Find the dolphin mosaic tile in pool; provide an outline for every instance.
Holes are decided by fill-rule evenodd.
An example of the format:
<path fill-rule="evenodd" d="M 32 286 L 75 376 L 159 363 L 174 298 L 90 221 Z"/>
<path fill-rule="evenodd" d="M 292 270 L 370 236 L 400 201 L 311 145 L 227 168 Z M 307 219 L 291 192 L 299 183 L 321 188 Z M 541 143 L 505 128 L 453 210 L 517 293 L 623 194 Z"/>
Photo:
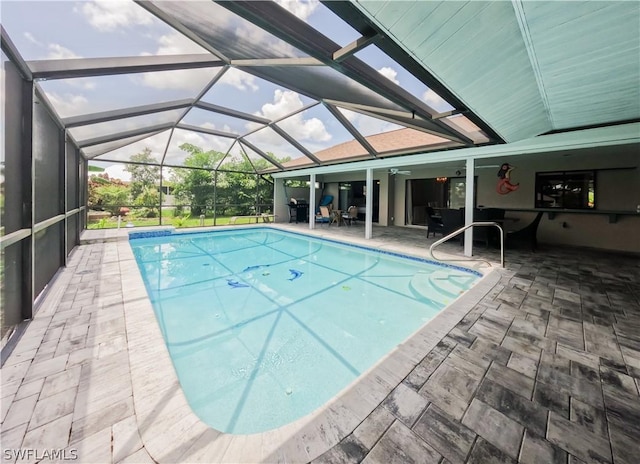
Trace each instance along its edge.
<path fill-rule="evenodd" d="M 274 429 L 309 414 L 326 403 L 480 279 L 479 273 L 461 267 L 440 265 L 427 261 L 267 228 L 254 228 L 249 230 L 176 234 L 158 237 L 131 238 L 130 243 L 142 274 L 160 326 L 185 395 L 195 413 L 208 425 L 224 432 L 245 434 Z"/>

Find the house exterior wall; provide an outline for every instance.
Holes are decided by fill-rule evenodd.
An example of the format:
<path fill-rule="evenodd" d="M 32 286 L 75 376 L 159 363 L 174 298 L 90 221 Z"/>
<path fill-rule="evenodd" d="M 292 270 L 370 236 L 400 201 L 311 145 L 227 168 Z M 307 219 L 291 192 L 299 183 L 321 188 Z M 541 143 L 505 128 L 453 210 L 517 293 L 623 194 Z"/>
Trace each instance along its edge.
<path fill-rule="evenodd" d="M 596 212 L 616 211 L 635 212 L 640 204 L 640 147 L 636 144 L 560 153 L 550 153 L 484 160 L 483 162 L 498 165 L 507 162 L 516 167 L 511 176 L 512 182 L 520 184 L 518 190 L 505 195 L 498 194 L 496 190 L 498 168 L 477 169 L 477 206 L 511 209 L 535 209 L 535 172 L 586 170 L 596 170 Z M 538 230 L 539 243 L 572 245 L 616 251 L 640 253 L 640 214 L 622 215 L 616 217 L 616 222 L 610 223 L 609 214 L 563 212 L 559 209 L 553 220 L 545 213 Z M 395 182 L 395 225 L 405 226 L 405 208 L 406 182 Z M 456 167 L 438 168 L 434 166 L 423 169 L 413 169 L 407 179 L 433 178 L 437 176 L 455 176 Z M 507 215 L 521 219 L 511 227 L 519 228 L 529 223 L 536 214 L 532 212 L 508 211 Z"/>
<path fill-rule="evenodd" d="M 549 214 L 545 214 L 538 229 L 539 243 L 579 246 L 640 254 L 640 213 L 636 212 L 640 205 L 640 144 L 629 144 L 559 152 L 553 152 L 484 159 L 481 164 L 500 165 L 507 162 L 515 166 L 511 181 L 519 184 L 518 190 L 502 195 L 496 191 L 498 167 L 476 168 L 477 206 L 506 208 L 509 216 L 521 219 L 510 227 L 515 229 L 523 227 L 533 219 L 535 212 L 518 210 L 533 210 L 535 206 L 535 183 L 536 173 L 559 171 L 596 170 L 596 211 L 570 212 L 558 210 L 552 220 Z M 463 177 L 465 161 L 457 161 L 438 165 L 410 166 L 411 174 L 390 176 L 387 169 L 374 170 L 373 177 L 380 185 L 379 225 L 406 226 L 406 180 L 439 177 Z M 343 173 L 322 174 L 317 180 L 324 183 L 324 194 L 334 195 L 334 208 L 338 206 L 338 182 L 364 181 L 367 173 L 363 170 Z M 301 198 L 309 198 L 308 188 L 298 192 Z M 606 211 L 615 211 L 628 213 L 611 217 Z M 316 191 L 316 200 L 320 199 L 320 192 Z"/>

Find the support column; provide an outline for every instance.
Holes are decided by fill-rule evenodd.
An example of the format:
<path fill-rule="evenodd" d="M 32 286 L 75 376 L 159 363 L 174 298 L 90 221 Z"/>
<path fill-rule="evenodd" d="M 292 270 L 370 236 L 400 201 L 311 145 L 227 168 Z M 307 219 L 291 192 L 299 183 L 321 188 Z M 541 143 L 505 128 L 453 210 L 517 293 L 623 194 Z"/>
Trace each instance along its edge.
<path fill-rule="evenodd" d="M 365 220 L 365 239 L 371 239 L 372 235 L 372 220 L 373 198 L 373 172 L 372 168 L 367 168 L 366 173 L 366 202 L 365 209 L 366 213 Z"/>
<path fill-rule="evenodd" d="M 474 159 L 468 159 L 466 162 L 466 181 L 465 204 L 465 216 L 464 220 L 465 226 L 470 224 L 473 222 L 474 202 L 474 173 L 475 169 L 474 167 L 475 163 Z M 464 232 L 464 255 L 470 257 L 473 255 L 473 231 L 471 227 Z"/>
<path fill-rule="evenodd" d="M 66 129 L 62 129 L 62 134 L 63 144 L 62 153 L 64 158 L 62 163 L 64 172 L 63 175 L 63 212 L 65 216 L 63 224 L 64 224 L 63 253 L 63 266 L 66 267 L 68 263 L 68 230 L 69 224 L 67 212 L 69 211 L 68 204 L 68 157 L 67 142 L 68 138 Z"/>
<path fill-rule="evenodd" d="M 281 178 L 274 178 L 274 188 L 273 209 L 273 213 L 277 216 L 274 218 L 274 222 L 288 222 L 289 215 L 288 206 L 289 199 L 286 194 L 286 189 L 284 185 L 285 180 Z"/>
<path fill-rule="evenodd" d="M 316 173 L 310 175 L 310 182 L 309 189 L 310 187 L 309 202 L 309 229 L 315 229 L 315 214 L 316 192 Z"/>
<path fill-rule="evenodd" d="M 218 171 L 214 169 L 214 192 L 213 199 L 214 197 L 213 206 L 213 225 L 216 226 L 217 218 L 217 181 Z"/>
<path fill-rule="evenodd" d="M 159 212 L 158 210 L 159 218 L 159 225 L 162 226 L 163 224 L 163 213 L 162 215 L 163 207 L 162 209 L 163 201 L 163 170 L 162 163 L 159 168 Z"/>

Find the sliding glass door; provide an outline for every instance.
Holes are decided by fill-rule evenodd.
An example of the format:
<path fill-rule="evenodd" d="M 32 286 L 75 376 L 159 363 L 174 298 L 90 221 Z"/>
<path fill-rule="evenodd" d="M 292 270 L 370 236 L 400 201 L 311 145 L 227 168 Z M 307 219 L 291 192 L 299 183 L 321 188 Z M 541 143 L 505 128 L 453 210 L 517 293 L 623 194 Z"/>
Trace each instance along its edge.
<path fill-rule="evenodd" d="M 457 209 L 465 207 L 466 187 L 466 177 L 436 177 L 438 178 L 414 179 L 409 179 L 406 181 L 405 224 L 410 225 L 427 225 L 426 218 L 428 208 L 433 208 L 436 212 L 441 209 Z M 476 202 L 477 182 L 475 182 L 474 195 L 474 206 Z"/>

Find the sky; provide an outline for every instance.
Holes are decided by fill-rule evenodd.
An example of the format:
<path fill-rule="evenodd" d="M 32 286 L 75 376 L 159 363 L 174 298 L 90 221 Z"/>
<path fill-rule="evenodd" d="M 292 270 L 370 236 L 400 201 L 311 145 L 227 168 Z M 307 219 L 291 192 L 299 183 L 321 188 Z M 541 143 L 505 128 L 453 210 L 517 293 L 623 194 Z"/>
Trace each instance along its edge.
<path fill-rule="evenodd" d="M 25 60 L 161 55 L 208 52 L 131 1 L 4 1 L 0 2 L 0 18 L 10 37 Z M 48 98 L 61 118 L 153 103 L 195 97 L 219 72 L 221 68 L 209 68 L 201 70 L 174 71 L 60 80 L 39 81 Z M 315 102 L 307 97 L 233 68 L 226 72 L 204 97 L 204 101 L 271 119 L 276 119 Z M 312 153 L 349 140 L 353 138 L 321 104 L 279 123 L 281 127 Z M 148 146 L 158 161 L 166 152 L 165 161 L 178 164 L 184 156 L 178 145 L 187 142 L 204 148 L 225 151 L 230 148 L 230 139 L 176 129 L 167 148 L 168 133 L 148 138 L 105 155 L 108 159 L 124 160 Z M 316 0 L 304 1 L 278 0 L 281 5 L 344 47 L 360 35 Z M 439 111 L 445 111 L 452 108 L 376 47 L 370 46 L 356 54 L 387 78 L 406 89 Z M 182 113 L 174 111 L 72 129 L 70 134 L 77 140 L 91 139 L 104 130 L 114 133 L 174 120 Z M 186 124 L 242 134 L 255 128 L 255 124 L 193 108 L 182 120 Z M 295 158 L 303 155 L 272 130 L 263 130 L 252 135 L 249 140 L 264 151 Z M 257 41 L 274 41 L 271 37 L 251 27 L 223 8 L 217 7 L 216 20 Z M 345 110 L 345 115 L 364 136 L 396 129 L 395 125 Z M 289 47 L 274 42 L 273 50 L 286 54 L 296 52 Z M 122 178 L 122 168 L 117 166 L 109 169 Z M 237 155 L 237 146 L 231 151 Z"/>

